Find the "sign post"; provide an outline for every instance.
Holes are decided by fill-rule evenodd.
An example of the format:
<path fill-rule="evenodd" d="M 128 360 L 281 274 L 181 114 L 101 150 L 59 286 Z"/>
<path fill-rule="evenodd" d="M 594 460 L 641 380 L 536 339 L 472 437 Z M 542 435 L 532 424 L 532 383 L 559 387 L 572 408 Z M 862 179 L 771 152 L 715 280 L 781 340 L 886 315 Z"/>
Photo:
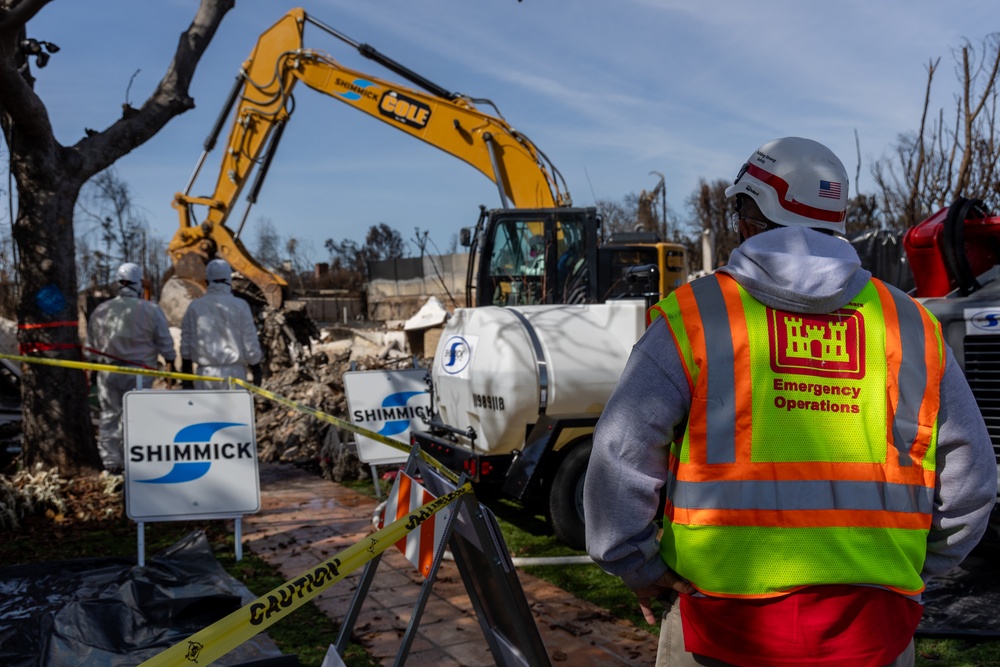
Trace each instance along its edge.
<path fill-rule="evenodd" d="M 144 522 L 203 519 L 234 519 L 236 559 L 242 560 L 241 516 L 260 510 L 259 479 L 252 394 L 242 390 L 214 390 L 156 391 L 147 390 L 126 392 L 123 403 L 123 422 L 125 450 L 125 495 L 127 516 L 137 522 L 139 530 L 139 565 L 144 565 Z"/>

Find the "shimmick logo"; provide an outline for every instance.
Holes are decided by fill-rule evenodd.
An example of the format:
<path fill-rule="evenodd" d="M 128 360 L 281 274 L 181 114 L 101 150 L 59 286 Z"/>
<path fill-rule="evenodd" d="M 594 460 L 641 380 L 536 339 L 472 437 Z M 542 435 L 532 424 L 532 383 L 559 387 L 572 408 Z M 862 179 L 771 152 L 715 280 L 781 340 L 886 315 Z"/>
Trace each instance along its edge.
<path fill-rule="evenodd" d="M 383 399 L 381 408 L 364 410 L 358 409 L 353 411 L 352 416 L 355 423 L 363 425 L 372 422 L 385 422 L 377 433 L 389 437 L 405 432 L 413 419 L 423 419 L 429 416 L 429 407 L 424 405 L 411 406 L 407 404 L 413 397 L 429 395 L 428 391 L 404 391 L 391 394 Z"/>
<path fill-rule="evenodd" d="M 861 380 L 864 376 L 865 329 L 863 316 L 858 310 L 842 309 L 829 314 L 813 314 L 791 313 L 767 308 L 771 368 L 776 372 L 801 374 L 822 377 Z"/>
<path fill-rule="evenodd" d="M 256 455 L 254 445 L 248 433 L 238 433 L 241 438 L 215 438 L 216 434 L 220 431 L 237 427 L 242 431 L 249 425 L 235 422 L 204 422 L 185 426 L 174 436 L 174 443 L 134 445 L 129 448 L 129 460 L 130 464 L 173 463 L 170 471 L 159 477 L 147 479 L 135 479 L 136 482 L 151 484 L 173 484 L 194 481 L 206 475 L 210 469 L 213 461 L 239 459 L 253 459 Z"/>
<path fill-rule="evenodd" d="M 469 341 L 458 335 L 454 335 L 445 342 L 444 349 L 444 353 L 441 357 L 440 363 L 443 371 L 450 375 L 459 375 L 465 370 L 471 360 L 472 348 Z"/>

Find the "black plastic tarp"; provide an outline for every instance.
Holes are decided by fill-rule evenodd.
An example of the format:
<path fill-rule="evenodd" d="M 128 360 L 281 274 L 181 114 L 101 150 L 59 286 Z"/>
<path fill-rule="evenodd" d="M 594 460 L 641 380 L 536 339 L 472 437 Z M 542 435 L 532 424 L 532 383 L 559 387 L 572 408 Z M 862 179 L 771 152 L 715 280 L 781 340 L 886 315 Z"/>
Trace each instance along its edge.
<path fill-rule="evenodd" d="M 89 558 L 0 568 L 0 664 L 9 667 L 58 667 L 62 666 L 133 667 L 257 598 L 241 582 L 231 577 L 217 561 L 203 532 L 196 530 L 177 543 L 148 560 L 144 567 L 137 566 L 135 559 L 111 558 Z M 222 665 L 299 665 L 296 656 L 283 656 L 268 636 L 262 633 L 214 663 Z"/>
<path fill-rule="evenodd" d="M 857 252 L 864 268 L 870 271 L 874 277 L 880 279 L 905 291 L 914 289 L 915 281 L 902 242 L 905 231 L 869 229 L 854 233 L 847 238 Z"/>
<path fill-rule="evenodd" d="M 947 575 L 930 581 L 923 595 L 924 613 L 916 636 L 971 636 L 991 638 L 1000 637 L 1000 558 L 1000 540 L 990 536 L 978 545 L 960 566 Z"/>
<path fill-rule="evenodd" d="M 79 559 L 0 568 L 0 665 L 7 667 L 76 667 L 80 665 L 99 667 L 134 667 L 256 598 L 242 583 L 232 577 L 219 565 L 202 531 L 194 531 L 176 544 L 150 559 L 144 567 L 137 567 L 134 559 L 116 558 Z M 916 636 L 955 636 L 1000 637 L 1000 540 L 986 539 L 954 572 L 931 581 L 924 594 L 924 614 Z M 295 656 L 284 656 L 266 634 L 259 634 L 213 664 L 266 667 L 295 667 L 300 664 Z"/>

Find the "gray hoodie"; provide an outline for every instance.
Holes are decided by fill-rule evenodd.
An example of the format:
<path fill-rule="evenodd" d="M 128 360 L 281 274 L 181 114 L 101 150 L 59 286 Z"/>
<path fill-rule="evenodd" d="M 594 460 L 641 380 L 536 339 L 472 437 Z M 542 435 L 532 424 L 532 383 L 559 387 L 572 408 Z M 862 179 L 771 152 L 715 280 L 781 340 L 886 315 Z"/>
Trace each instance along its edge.
<path fill-rule="evenodd" d="M 663 318 L 658 318 L 637 342 L 619 382 L 599 420 L 586 478 L 584 496 L 588 552 L 600 566 L 634 589 L 652 584 L 667 569 L 658 552 L 656 517 L 660 492 L 666 478 L 668 445 L 683 429 L 691 399 L 680 358 Z M 949 347 L 941 387 L 937 452 L 937 484 L 923 580 L 946 573 L 960 563 L 984 534 L 997 492 L 997 468 L 988 432 L 963 373 Z M 845 305 L 860 292 L 870 278 L 851 245 L 841 239 L 800 227 L 784 227 L 755 235 L 734 251 L 727 265 L 717 270 L 729 274 L 758 301 L 770 307 L 793 312 L 828 313 Z"/>

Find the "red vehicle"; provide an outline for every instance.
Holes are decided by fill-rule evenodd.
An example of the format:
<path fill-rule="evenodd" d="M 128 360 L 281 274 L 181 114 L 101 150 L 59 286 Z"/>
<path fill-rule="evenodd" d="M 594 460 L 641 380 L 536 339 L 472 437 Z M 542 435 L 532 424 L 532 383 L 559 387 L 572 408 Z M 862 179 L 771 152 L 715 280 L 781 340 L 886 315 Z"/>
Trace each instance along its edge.
<path fill-rule="evenodd" d="M 984 417 L 1000 466 L 1000 279 L 1000 216 L 988 212 L 980 201 L 960 198 L 949 207 L 941 210 L 907 231 L 903 243 L 917 287 L 910 293 L 923 303 L 941 322 L 945 337 L 964 371 Z M 995 509 L 992 527 L 1000 536 L 1000 509 Z"/>

